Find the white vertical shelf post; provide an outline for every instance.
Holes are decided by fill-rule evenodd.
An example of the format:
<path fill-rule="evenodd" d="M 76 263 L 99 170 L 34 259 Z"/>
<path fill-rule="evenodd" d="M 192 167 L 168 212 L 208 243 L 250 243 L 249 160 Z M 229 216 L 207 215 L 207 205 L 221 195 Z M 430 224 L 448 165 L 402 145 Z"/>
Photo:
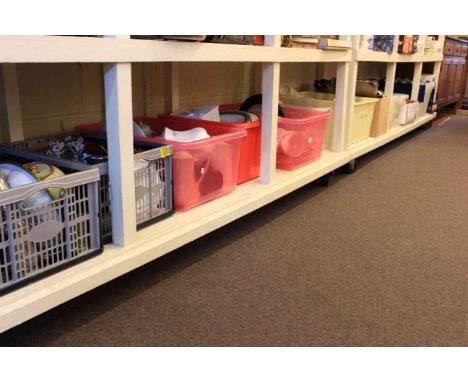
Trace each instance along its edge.
<path fill-rule="evenodd" d="M 7 116 L 9 139 L 11 142 L 16 141 L 23 140 L 24 138 L 23 126 L 21 109 L 19 89 L 16 64 L 6 64 L 2 64 L 2 70 L 4 86 L 6 110 Z"/>
<path fill-rule="evenodd" d="M 348 90 L 345 94 L 346 105 L 345 110 L 346 115 L 345 119 L 346 127 L 343 138 L 343 145 L 344 149 L 349 149 L 351 145 L 351 133 L 352 121 L 354 110 L 357 77 L 358 69 L 357 52 L 359 48 L 360 35 L 353 35 L 351 39 L 352 41 L 352 58 L 349 64 L 348 83 Z"/>
<path fill-rule="evenodd" d="M 179 89 L 179 63 L 175 62 L 164 63 L 164 90 L 165 94 L 164 101 L 164 109 L 166 113 L 170 113 L 176 111 L 180 108 Z"/>
<path fill-rule="evenodd" d="M 128 246 L 136 240 L 136 215 L 134 170 L 133 129 L 131 71 L 131 63 L 104 64 L 105 105 L 109 162 L 109 178 L 111 194 L 111 205 L 112 221 L 113 243 L 119 246 Z"/>
<path fill-rule="evenodd" d="M 277 124 L 278 120 L 279 85 L 280 63 L 266 63 L 263 65 L 262 82 L 262 116 L 261 139 L 260 181 L 262 183 L 267 184 L 271 182 L 274 177 L 276 169 Z M 265 46 L 280 47 L 281 43 L 281 36 L 277 35 L 265 35 Z"/>
<path fill-rule="evenodd" d="M 336 88 L 335 95 L 334 118 L 333 134 L 332 141 L 331 150 L 335 152 L 340 152 L 344 150 L 345 146 L 345 135 L 348 124 L 347 117 L 347 100 L 346 95 L 348 94 L 349 78 L 349 63 L 345 62 L 343 63 L 337 63 L 336 74 Z M 352 37 L 344 35 L 339 37 L 341 40 L 350 41 Z"/>
<path fill-rule="evenodd" d="M 421 78 L 423 63 L 418 61 L 415 65 L 412 84 L 411 100 L 416 101 L 418 100 L 419 91 Z"/>
<path fill-rule="evenodd" d="M 344 150 L 345 146 L 345 140 L 347 128 L 350 124 L 347 118 L 347 109 L 348 107 L 346 95 L 350 92 L 348 91 L 349 81 L 349 63 L 343 62 L 345 63 L 337 63 L 336 84 L 334 116 L 334 121 L 332 143 L 331 149 L 335 152 L 340 152 Z"/>
<path fill-rule="evenodd" d="M 384 95 L 389 98 L 390 105 L 389 108 L 391 107 L 391 99 L 393 95 L 394 91 L 394 86 L 396 74 L 397 63 L 395 62 L 389 62 L 388 64 L 387 62 L 386 75 L 385 84 Z M 390 123 L 390 121 L 391 115 L 389 111 L 387 118 L 387 122 L 386 131 L 387 131 L 391 128 Z"/>

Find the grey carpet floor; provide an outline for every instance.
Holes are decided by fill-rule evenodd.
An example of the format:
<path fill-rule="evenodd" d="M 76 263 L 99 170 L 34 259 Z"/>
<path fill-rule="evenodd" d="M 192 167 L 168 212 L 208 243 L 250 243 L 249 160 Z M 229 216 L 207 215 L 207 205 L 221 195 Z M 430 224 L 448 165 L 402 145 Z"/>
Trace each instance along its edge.
<path fill-rule="evenodd" d="M 353 175 L 337 175 L 328 188 L 307 186 L 193 243 L 0 335 L 0 345 L 37 346 L 79 346 L 83 345 L 138 346 L 197 346 L 468 346 L 468 118 L 453 118 L 443 125 L 426 130 L 418 130 L 362 158 L 359 169 Z"/>

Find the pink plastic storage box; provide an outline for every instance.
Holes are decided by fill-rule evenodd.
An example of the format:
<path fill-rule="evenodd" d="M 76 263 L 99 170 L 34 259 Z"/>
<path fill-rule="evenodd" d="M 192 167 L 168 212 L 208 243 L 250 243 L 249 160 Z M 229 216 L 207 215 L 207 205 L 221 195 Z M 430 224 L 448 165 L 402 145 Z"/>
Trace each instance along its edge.
<path fill-rule="evenodd" d="M 160 116 L 166 123 L 175 124 L 182 126 L 188 129 L 196 127 L 203 127 L 210 126 L 214 128 L 221 127 L 226 127 L 242 129 L 246 131 L 246 136 L 241 140 L 239 166 L 237 183 L 240 184 L 259 177 L 260 167 L 261 120 L 245 123 L 232 123 L 181 117 L 168 114 Z M 219 105 L 220 111 L 239 110 L 240 104 Z"/>
<path fill-rule="evenodd" d="M 161 143 L 170 142 L 174 150 L 173 159 L 173 181 L 174 203 L 176 211 L 185 211 L 206 202 L 232 192 L 237 184 L 241 140 L 248 134 L 242 129 L 235 129 L 223 126 L 203 126 L 211 138 L 193 142 L 181 142 L 167 141 L 159 137 L 165 127 L 178 131 L 184 131 L 193 127 L 180 125 L 178 120 L 174 120 L 166 115 L 162 115 L 157 118 L 139 117 L 134 121 L 146 123 L 154 130 L 154 137 L 148 137 L 134 136 L 135 140 L 156 142 Z M 75 128 L 81 132 L 104 132 L 101 124 L 81 125 Z"/>
<path fill-rule="evenodd" d="M 296 169 L 317 159 L 321 156 L 325 131 L 328 119 L 332 116 L 330 112 L 323 112 L 315 110 L 290 108 L 284 107 L 283 109 L 286 117 L 278 117 L 277 150 L 277 168 L 290 171 Z"/>

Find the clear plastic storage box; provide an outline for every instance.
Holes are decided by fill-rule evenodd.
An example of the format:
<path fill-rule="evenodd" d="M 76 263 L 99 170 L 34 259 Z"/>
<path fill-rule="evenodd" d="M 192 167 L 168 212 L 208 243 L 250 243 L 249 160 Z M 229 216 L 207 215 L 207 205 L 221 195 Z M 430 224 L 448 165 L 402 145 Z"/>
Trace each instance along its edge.
<path fill-rule="evenodd" d="M 323 143 L 327 122 L 331 116 L 331 112 L 326 112 L 315 110 L 285 107 L 283 108 L 286 117 L 278 117 L 277 148 L 277 168 L 287 170 L 293 170 L 320 158 L 323 148 Z"/>
<path fill-rule="evenodd" d="M 173 115 L 167 114 L 161 117 L 166 121 L 170 120 L 172 125 L 176 124 L 187 128 L 213 126 L 214 127 L 226 127 L 242 129 L 246 131 L 246 136 L 241 140 L 239 164 L 238 177 L 237 183 L 240 184 L 259 177 L 260 169 L 261 124 L 260 120 L 244 123 L 231 123 L 180 117 Z M 239 110 L 240 104 L 228 104 L 219 106 L 219 112 L 230 110 Z"/>
<path fill-rule="evenodd" d="M 201 204 L 232 192 L 236 187 L 238 179 L 239 161 L 241 142 L 247 133 L 244 129 L 208 125 L 204 126 L 210 138 L 192 142 L 183 142 L 167 141 L 160 137 L 165 127 L 178 131 L 190 130 L 193 126 L 183 123 L 169 115 L 162 115 L 157 118 L 143 117 L 135 118 L 136 122 L 149 125 L 154 133 L 151 137 L 134 136 L 135 142 L 147 142 L 172 145 L 174 151 L 173 158 L 173 180 L 174 202 L 176 211 L 185 211 Z M 80 132 L 97 132 L 104 133 L 103 127 L 99 124 L 76 127 Z"/>

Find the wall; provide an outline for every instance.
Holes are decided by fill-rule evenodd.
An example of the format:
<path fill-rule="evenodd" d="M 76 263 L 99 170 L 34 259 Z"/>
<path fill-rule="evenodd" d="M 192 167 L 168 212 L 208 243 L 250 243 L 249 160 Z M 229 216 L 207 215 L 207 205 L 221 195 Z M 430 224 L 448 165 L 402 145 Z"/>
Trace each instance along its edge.
<path fill-rule="evenodd" d="M 75 125 L 101 121 L 104 114 L 104 96 L 101 64 L 61 64 L 17 64 L 18 82 L 25 138 L 47 135 L 72 130 Z M 198 105 L 241 102 L 257 91 L 261 80 L 261 65 L 250 63 L 179 63 L 179 91 L 181 108 Z M 134 63 L 132 69 L 133 115 L 156 116 L 164 111 L 164 63 Z M 319 70 L 316 63 L 289 63 L 281 65 L 281 82 L 290 84 L 299 88 L 305 88 L 312 86 L 318 72 L 325 74 L 323 67 Z M 7 139 L 6 126 L 2 121 L 5 117 L 5 113 L 2 109 L 0 95 L 0 139 Z M 331 65 L 331 76 L 335 76 L 335 66 Z"/>
<path fill-rule="evenodd" d="M 104 97 L 102 75 L 102 66 L 98 64 L 19 64 L 17 67 L 25 138 L 33 137 L 67 131 L 79 124 L 99 121 L 103 118 L 104 106 Z M 180 63 L 180 107 L 214 103 L 241 102 L 253 92 L 253 66 L 249 63 Z M 137 63 L 132 65 L 133 114 L 140 115 L 156 116 L 164 111 L 164 72 L 162 63 Z M 2 120 L 5 116 L 0 100 L 0 122 L 1 130 L 0 139 L 4 138 L 6 127 Z"/>

